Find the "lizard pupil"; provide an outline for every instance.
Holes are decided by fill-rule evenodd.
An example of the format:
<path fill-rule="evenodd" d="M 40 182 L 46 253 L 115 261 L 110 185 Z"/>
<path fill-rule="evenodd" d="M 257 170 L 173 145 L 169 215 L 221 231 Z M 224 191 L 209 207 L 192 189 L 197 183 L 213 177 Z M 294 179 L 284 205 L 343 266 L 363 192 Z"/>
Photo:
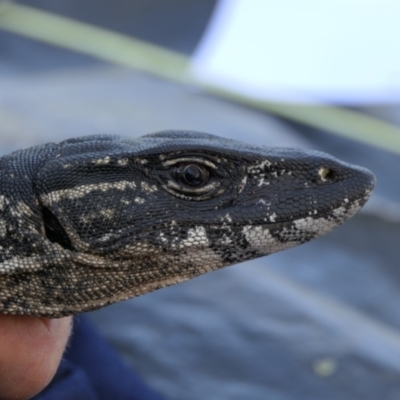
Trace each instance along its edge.
<path fill-rule="evenodd" d="M 205 168 L 194 164 L 190 164 L 185 167 L 183 171 L 182 178 L 183 182 L 188 185 L 193 186 L 199 186 L 205 183 L 208 177 L 208 174 Z"/>

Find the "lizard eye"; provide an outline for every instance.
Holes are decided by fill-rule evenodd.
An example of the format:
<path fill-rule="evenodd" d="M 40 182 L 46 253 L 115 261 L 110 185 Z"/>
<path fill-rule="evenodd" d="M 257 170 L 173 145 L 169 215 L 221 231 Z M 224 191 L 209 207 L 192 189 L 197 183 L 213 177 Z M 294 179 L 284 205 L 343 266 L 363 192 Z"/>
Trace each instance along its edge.
<path fill-rule="evenodd" d="M 217 177 L 216 173 L 217 167 L 212 161 L 201 157 L 182 157 L 164 161 L 161 165 L 169 171 L 164 182 L 163 187 L 167 192 L 182 199 L 193 201 L 205 200 L 224 192 L 221 182 Z"/>
<path fill-rule="evenodd" d="M 178 179 L 183 183 L 190 186 L 194 187 L 198 187 L 204 185 L 208 180 L 209 176 L 209 172 L 204 166 L 195 164 L 188 164 L 190 165 L 185 165 L 179 169 L 178 174 Z"/>

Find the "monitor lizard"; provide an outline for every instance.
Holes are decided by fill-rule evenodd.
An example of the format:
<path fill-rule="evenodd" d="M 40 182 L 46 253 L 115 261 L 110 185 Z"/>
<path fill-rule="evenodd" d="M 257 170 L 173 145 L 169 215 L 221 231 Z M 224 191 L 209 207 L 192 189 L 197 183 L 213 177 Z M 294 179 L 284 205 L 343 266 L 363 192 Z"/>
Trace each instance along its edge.
<path fill-rule="evenodd" d="M 258 147 L 208 134 L 188 131 L 165 131 L 132 139 L 109 135 L 98 135 L 66 140 L 58 144 L 50 143 L 18 151 L 0 158 L 0 313 L 36 315 L 56 318 L 97 308 L 183 281 L 222 267 L 263 256 L 307 242 L 330 231 L 355 214 L 366 202 L 375 184 L 374 175 L 366 169 L 344 163 L 324 153 L 297 149 Z"/>

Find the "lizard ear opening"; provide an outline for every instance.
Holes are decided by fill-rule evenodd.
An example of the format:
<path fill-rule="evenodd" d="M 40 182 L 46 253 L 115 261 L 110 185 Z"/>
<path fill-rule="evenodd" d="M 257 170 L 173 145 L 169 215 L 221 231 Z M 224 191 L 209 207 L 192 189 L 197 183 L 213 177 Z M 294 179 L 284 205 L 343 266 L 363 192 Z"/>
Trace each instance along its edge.
<path fill-rule="evenodd" d="M 45 229 L 45 232 L 47 239 L 54 243 L 58 243 L 60 245 L 64 248 L 69 250 L 73 250 L 72 243 L 65 230 L 58 219 L 47 207 L 43 206 L 42 209 L 43 220 Z"/>

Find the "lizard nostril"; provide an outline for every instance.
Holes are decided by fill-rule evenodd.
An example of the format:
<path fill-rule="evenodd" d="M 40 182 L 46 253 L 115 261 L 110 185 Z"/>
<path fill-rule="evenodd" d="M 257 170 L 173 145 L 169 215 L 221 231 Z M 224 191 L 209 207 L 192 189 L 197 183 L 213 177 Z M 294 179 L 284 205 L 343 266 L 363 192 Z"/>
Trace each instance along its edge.
<path fill-rule="evenodd" d="M 319 175 L 322 181 L 327 182 L 334 180 L 337 175 L 336 171 L 333 170 L 329 168 L 323 167 L 321 167 L 318 172 Z"/>

